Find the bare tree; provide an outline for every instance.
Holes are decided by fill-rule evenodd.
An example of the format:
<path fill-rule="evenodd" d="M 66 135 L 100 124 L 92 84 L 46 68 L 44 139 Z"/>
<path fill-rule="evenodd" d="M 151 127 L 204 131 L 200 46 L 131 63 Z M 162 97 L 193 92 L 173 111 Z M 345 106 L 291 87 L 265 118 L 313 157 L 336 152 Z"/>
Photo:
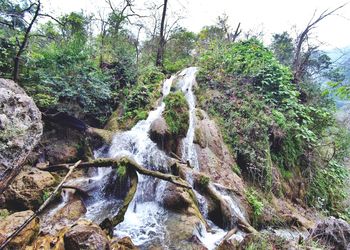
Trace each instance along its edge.
<path fill-rule="evenodd" d="M 28 12 L 29 12 L 33 9 L 34 9 L 34 13 L 30 21 L 28 26 L 26 27 L 24 35 L 22 40 L 20 41 L 19 37 L 16 38 L 18 49 L 14 58 L 13 79 L 13 80 L 17 82 L 19 78 L 19 73 L 21 57 L 23 53 L 27 47 L 29 40 L 29 36 L 33 26 L 35 23 L 39 15 L 39 13 L 41 9 L 41 4 L 40 0 L 39 0 L 35 3 L 33 3 L 25 10 L 23 11 Z"/>
<path fill-rule="evenodd" d="M 166 41 L 165 40 L 165 36 L 164 32 L 166 15 L 168 0 L 164 0 L 163 7 L 161 22 L 160 26 L 159 41 L 157 53 L 156 62 L 156 66 L 163 66 L 163 61 L 165 45 Z"/>
<path fill-rule="evenodd" d="M 344 4 L 332 10 L 324 10 L 316 19 L 316 10 L 313 16 L 308 23 L 306 27 L 298 36 L 296 40 L 296 43 L 294 57 L 292 65 L 293 71 L 293 83 L 297 83 L 301 81 L 303 76 L 304 75 L 310 58 L 313 53 L 317 50 L 318 46 L 313 46 L 308 42 L 311 31 L 315 28 L 318 23 L 327 17 L 333 14 L 340 9 L 342 8 L 347 4 Z M 305 52 L 302 51 L 305 46 L 306 48 Z"/>

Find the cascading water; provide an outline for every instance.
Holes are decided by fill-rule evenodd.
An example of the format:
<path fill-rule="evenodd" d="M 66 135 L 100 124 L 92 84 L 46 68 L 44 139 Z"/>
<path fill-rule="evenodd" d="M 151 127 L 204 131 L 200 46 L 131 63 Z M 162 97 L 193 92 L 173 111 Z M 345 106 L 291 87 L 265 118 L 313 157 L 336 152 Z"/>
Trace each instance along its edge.
<path fill-rule="evenodd" d="M 180 74 L 181 78 L 177 84 L 178 86 L 184 94 L 189 106 L 189 127 L 186 136 L 182 142 L 182 158 L 185 162 L 189 162 L 194 169 L 199 170 L 199 165 L 197 156 L 196 151 L 194 147 L 193 140 L 194 140 L 196 119 L 195 96 L 192 90 L 195 83 L 195 76 L 198 71 L 196 67 L 191 67 L 183 70 Z"/>
<path fill-rule="evenodd" d="M 165 186 L 165 182 L 146 176 L 138 175 L 138 187 L 133 200 L 130 205 L 125 215 L 124 222 L 120 223 L 115 229 L 115 234 L 120 237 L 126 236 L 130 236 L 136 245 L 142 245 L 148 242 L 163 242 L 165 235 L 165 230 L 161 222 L 166 219 L 166 210 L 159 205 L 162 199 L 161 195 Z M 128 156 L 132 158 L 139 164 L 149 169 L 166 172 L 168 166 L 169 158 L 163 151 L 159 150 L 157 146 L 149 137 L 148 132 L 153 121 L 160 117 L 165 107 L 164 101 L 156 109 L 150 112 L 147 119 L 138 122 L 131 130 L 118 133 L 114 136 L 111 146 L 107 152 L 101 148 L 96 154 L 97 157 L 106 157 L 115 158 L 121 156 Z M 92 204 L 87 208 L 90 219 L 97 220 L 93 217 L 100 213 L 102 207 L 108 205 L 109 200 L 104 199 Z M 163 87 L 163 98 L 169 94 L 174 77 L 172 77 L 164 82 Z M 109 173 L 110 169 L 101 168 L 95 178 L 101 179 Z"/>
<path fill-rule="evenodd" d="M 150 177 L 138 175 L 139 180 L 137 190 L 133 199 L 124 217 L 124 221 L 115 228 L 115 235 L 119 237 L 129 236 L 136 245 L 146 247 L 151 244 L 154 245 L 159 245 L 166 249 L 167 232 L 164 223 L 168 217 L 168 213 L 161 205 L 166 182 Z M 154 110 L 150 112 L 146 120 L 139 121 L 131 130 L 115 134 L 110 147 L 103 147 L 95 152 L 95 158 L 103 157 L 116 158 L 122 156 L 128 156 L 133 159 L 139 164 L 149 169 L 164 172 L 168 172 L 169 163 L 171 159 L 161 150 L 157 146 L 149 137 L 149 132 L 152 122 L 160 117 L 165 107 L 164 101 Z M 197 70 L 194 66 L 184 70 L 178 75 L 177 88 L 181 90 L 184 94 L 189 106 L 189 128 L 185 138 L 182 142 L 182 160 L 187 162 L 196 170 L 200 170 L 197 154 L 193 143 L 195 134 L 196 116 L 195 97 L 192 89 L 195 83 L 195 77 Z M 104 189 L 108 182 L 108 179 L 111 175 L 112 168 L 98 168 L 94 176 L 87 181 L 96 182 L 98 187 L 94 189 L 95 193 L 92 198 L 87 204 L 87 210 L 86 217 L 96 222 L 100 222 L 104 218 L 112 216 L 118 212 L 118 208 L 122 203 L 120 199 L 106 197 Z M 206 199 L 194 190 L 201 211 L 211 229 L 208 233 L 204 225 L 200 225 L 195 229 L 194 233 L 208 249 L 214 249 L 227 232 L 221 229 L 208 219 L 208 205 Z M 169 94 L 172 85 L 175 78 L 174 76 L 165 81 L 163 85 L 163 98 Z M 229 196 L 221 192 L 219 187 L 215 189 L 233 207 L 234 214 L 239 214 L 239 211 L 235 208 L 235 204 L 229 202 Z M 187 178 L 189 183 L 193 184 L 193 178 L 191 174 Z M 86 181 L 85 179 L 75 181 Z"/>

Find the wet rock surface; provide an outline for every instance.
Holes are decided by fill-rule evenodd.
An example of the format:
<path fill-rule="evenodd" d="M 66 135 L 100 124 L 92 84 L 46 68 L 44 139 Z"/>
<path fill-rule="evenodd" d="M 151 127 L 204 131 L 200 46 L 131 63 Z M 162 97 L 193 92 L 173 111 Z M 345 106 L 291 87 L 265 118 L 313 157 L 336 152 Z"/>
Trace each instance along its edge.
<path fill-rule="evenodd" d="M 95 250 L 93 249 L 100 250 L 106 250 L 110 249 L 110 243 L 104 231 L 98 226 L 88 221 L 81 220 L 66 232 L 64 236 L 64 244 L 65 250 Z"/>
<path fill-rule="evenodd" d="M 31 216 L 35 213 L 30 210 L 26 210 L 28 211 L 17 212 L 10 215 L 0 221 L 0 245 L 20 226 Z M 7 246 L 8 249 L 23 249 L 25 246 L 30 244 L 34 239 L 39 231 L 39 227 L 40 227 L 38 218 L 36 218 L 27 225 L 17 236 L 13 238 Z"/>
<path fill-rule="evenodd" d="M 113 238 L 111 242 L 111 245 L 110 249 L 113 250 L 138 250 L 139 248 L 135 246 L 130 238 L 131 237 L 124 237 L 122 238 Z"/>
<path fill-rule="evenodd" d="M 6 205 L 10 208 L 14 210 L 20 210 L 29 209 L 34 210 L 38 208 L 43 202 L 44 197 L 45 193 L 49 188 L 54 186 L 56 182 L 54 177 L 48 172 L 42 171 L 32 167 L 26 166 L 14 180 L 4 193 L 6 201 Z"/>
<path fill-rule="evenodd" d="M 168 247 L 171 249 L 181 249 L 185 250 L 202 249 L 207 249 L 200 243 L 202 242 L 194 240 L 196 230 L 200 225 L 202 223 L 199 218 L 194 215 L 188 215 L 176 213 L 169 213 L 168 219 L 165 223 L 168 232 L 169 238 L 169 243 Z"/>
<path fill-rule="evenodd" d="M 41 117 L 41 113 L 35 104 L 32 98 L 27 95 L 24 90 L 11 80 L 0 79 L 0 159 L 0 182 L 6 178 L 12 170 L 20 167 L 23 163 L 28 155 L 39 141 L 43 131 L 43 127 Z"/>
<path fill-rule="evenodd" d="M 240 194 L 244 194 L 244 187 L 242 179 L 231 169 L 236 165 L 235 161 L 224 142 L 220 132 L 213 120 L 211 120 L 205 111 L 197 109 L 196 120 L 197 118 L 196 130 L 195 143 L 197 143 L 196 148 L 199 163 L 201 167 L 201 171 L 211 177 L 211 180 L 229 188 Z"/>

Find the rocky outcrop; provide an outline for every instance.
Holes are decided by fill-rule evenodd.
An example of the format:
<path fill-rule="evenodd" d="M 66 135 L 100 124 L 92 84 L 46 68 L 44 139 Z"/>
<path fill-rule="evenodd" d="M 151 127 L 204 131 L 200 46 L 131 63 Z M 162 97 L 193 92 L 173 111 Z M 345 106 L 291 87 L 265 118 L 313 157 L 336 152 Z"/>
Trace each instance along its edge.
<path fill-rule="evenodd" d="M 91 250 L 106 250 L 110 249 L 110 243 L 104 231 L 98 226 L 88 221 L 81 220 L 66 232 L 64 236 L 64 244 L 65 250 L 84 250 L 82 249 Z"/>
<path fill-rule="evenodd" d="M 333 217 L 330 217 L 318 223 L 311 233 L 310 238 L 314 240 L 317 240 L 323 244 L 331 249 L 347 250 L 350 249 L 350 224 L 345 221 L 341 219 L 337 219 Z"/>
<path fill-rule="evenodd" d="M 14 180 L 4 193 L 5 198 L 7 207 L 8 207 L 14 210 L 18 210 L 29 209 L 34 210 L 38 208 L 43 202 L 45 193 L 49 188 L 54 186 L 56 182 L 54 177 L 48 172 L 42 171 L 32 167 L 26 166 Z"/>
<path fill-rule="evenodd" d="M 178 154 L 181 137 L 174 135 L 169 131 L 169 128 L 164 118 L 160 117 L 152 122 L 150 129 L 150 132 L 149 132 L 151 140 L 155 142 L 160 149 L 163 150 L 169 154 L 173 153 Z"/>
<path fill-rule="evenodd" d="M 230 152 L 224 142 L 220 132 L 214 121 L 210 119 L 206 112 L 198 109 L 197 111 L 196 120 L 195 145 L 199 163 L 201 167 L 201 171 L 209 176 L 212 181 L 220 184 L 233 190 L 237 193 L 243 195 L 244 189 L 243 181 L 233 170 L 236 165 L 236 163 Z"/>
<path fill-rule="evenodd" d="M 19 172 L 21 167 L 28 155 L 39 141 L 42 134 L 43 128 L 40 111 L 39 110 L 32 99 L 27 95 L 23 89 L 19 87 L 16 83 L 10 80 L 0 79 L 0 152 L 0 195 Z"/>
<path fill-rule="evenodd" d="M 10 215 L 4 219 L 0 221 L 0 246 L 5 240 L 9 236 L 20 226 L 31 216 L 35 213 L 32 211 L 28 210 L 26 211 L 18 212 Z M 33 241 L 39 231 L 40 226 L 38 217 L 32 221 L 15 237 L 11 240 L 7 246 L 8 249 L 22 249 Z"/>

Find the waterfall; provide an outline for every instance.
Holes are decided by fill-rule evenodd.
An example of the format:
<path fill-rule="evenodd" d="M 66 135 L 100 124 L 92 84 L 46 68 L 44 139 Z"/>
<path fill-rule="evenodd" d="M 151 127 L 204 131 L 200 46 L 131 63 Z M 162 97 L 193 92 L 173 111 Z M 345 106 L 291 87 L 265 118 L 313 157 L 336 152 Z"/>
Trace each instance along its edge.
<path fill-rule="evenodd" d="M 150 244 L 158 244 L 166 248 L 167 231 L 164 223 L 168 217 L 168 212 L 162 205 L 164 190 L 167 182 L 150 177 L 138 175 L 139 181 L 136 193 L 133 200 L 130 204 L 124 218 L 123 222 L 116 226 L 114 233 L 118 237 L 130 236 L 135 245 L 144 247 Z M 159 118 L 164 110 L 166 104 L 162 101 L 156 109 L 151 111 L 146 120 L 140 120 L 130 131 L 117 132 L 113 137 L 112 142 L 110 147 L 103 147 L 95 152 L 95 158 L 103 157 L 114 158 L 122 156 L 127 156 L 133 159 L 139 164 L 149 169 L 165 172 L 169 172 L 169 163 L 171 159 L 161 150 L 157 146 L 149 137 L 149 132 L 152 122 Z M 200 168 L 194 143 L 196 120 L 196 105 L 195 96 L 193 90 L 197 68 L 191 67 L 183 70 L 177 77 L 173 76 L 163 82 L 163 98 L 169 94 L 174 80 L 176 79 L 177 88 L 183 92 L 188 103 L 189 109 L 189 128 L 185 137 L 182 142 L 182 160 L 188 162 L 196 170 L 200 170 Z M 97 189 L 92 202 L 88 203 L 86 217 L 94 221 L 99 221 L 103 218 L 116 214 L 122 202 L 120 199 L 112 199 L 106 196 L 103 192 L 103 187 L 108 183 L 107 179 L 113 168 L 99 168 L 90 180 L 97 182 L 101 187 Z M 197 199 L 199 204 L 199 208 L 211 229 L 208 233 L 204 225 L 200 225 L 195 229 L 194 233 L 208 249 L 214 249 L 227 232 L 217 226 L 208 219 L 208 205 L 206 199 L 194 190 Z M 215 189 L 232 207 L 233 211 L 240 216 L 238 208 L 233 201 L 231 202 L 230 197 L 221 191 L 217 186 Z M 192 176 L 188 176 L 187 180 L 193 184 Z"/>
<path fill-rule="evenodd" d="M 137 245 L 141 245 L 150 242 L 156 241 L 163 242 L 165 235 L 165 230 L 162 222 L 166 219 L 167 211 L 159 204 L 162 200 L 162 195 L 166 182 L 158 180 L 154 178 L 141 175 L 137 175 L 139 180 L 137 190 L 133 200 L 130 204 L 125 216 L 124 222 L 120 223 L 115 229 L 115 235 L 119 237 L 128 236 L 132 238 L 133 242 Z M 101 148 L 95 152 L 95 158 L 104 157 L 115 158 L 121 156 L 127 156 L 133 159 L 139 164 L 149 169 L 167 172 L 168 168 L 169 157 L 162 151 L 157 146 L 149 137 L 149 133 L 150 127 L 153 121 L 160 117 L 165 107 L 164 101 L 158 107 L 150 112 L 146 120 L 140 120 L 130 131 L 119 132 L 114 135 L 111 145 L 107 152 L 105 148 Z M 99 197 L 102 194 L 96 194 L 99 199 L 87 207 L 88 212 L 86 217 L 95 221 L 105 213 L 104 211 L 114 214 L 118 212 L 112 210 L 118 207 L 115 202 L 121 202 Z M 163 98 L 167 96 L 170 92 L 171 86 L 175 77 L 174 76 L 164 81 L 162 90 Z M 110 173 L 111 168 L 99 168 L 97 174 L 93 179 L 101 180 Z"/>
<path fill-rule="evenodd" d="M 193 92 L 193 86 L 195 83 L 195 76 L 198 70 L 196 67 L 191 67 L 183 70 L 180 74 L 181 78 L 177 84 L 178 86 L 184 94 L 188 104 L 189 108 L 189 127 L 186 136 L 182 142 L 182 158 L 185 162 L 189 162 L 194 169 L 199 170 L 199 165 L 197 156 L 195 148 L 193 143 L 195 134 L 196 114 L 196 110 L 195 106 L 196 104 L 195 100 L 195 96 Z"/>

